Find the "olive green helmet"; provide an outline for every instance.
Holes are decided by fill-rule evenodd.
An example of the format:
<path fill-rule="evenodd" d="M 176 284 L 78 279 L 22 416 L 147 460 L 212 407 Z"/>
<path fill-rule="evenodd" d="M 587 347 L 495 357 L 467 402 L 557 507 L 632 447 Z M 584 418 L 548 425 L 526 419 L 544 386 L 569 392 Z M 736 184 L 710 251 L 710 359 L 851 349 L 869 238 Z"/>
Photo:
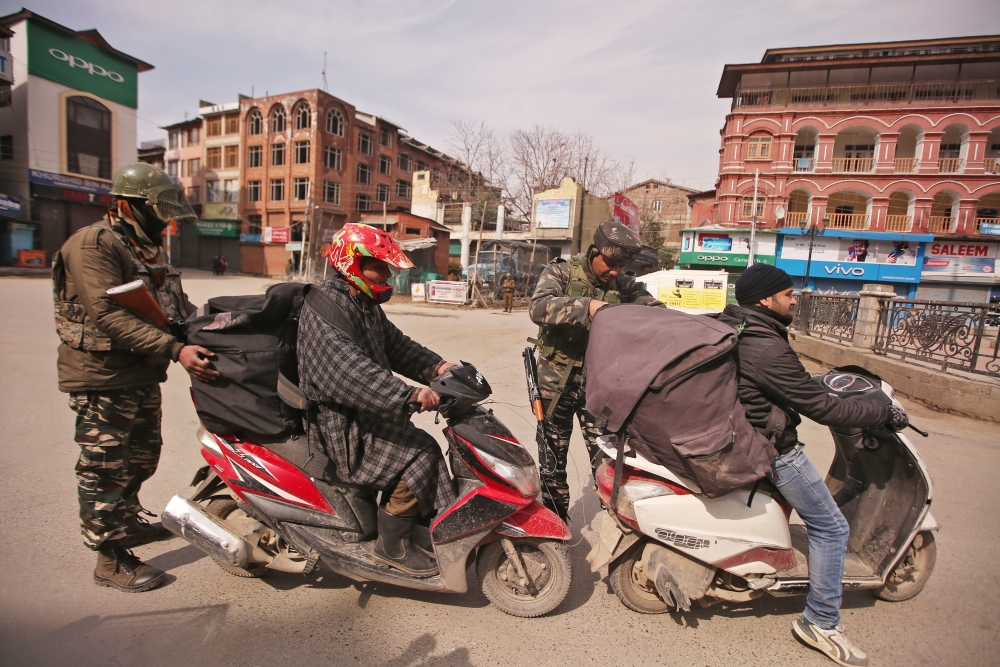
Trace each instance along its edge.
<path fill-rule="evenodd" d="M 148 200 L 159 218 L 164 222 L 175 220 L 179 222 L 194 222 L 197 218 L 185 194 L 182 186 L 178 184 L 162 169 L 148 163 L 138 162 L 123 166 L 116 174 L 110 193 L 115 196 L 143 199 Z"/>

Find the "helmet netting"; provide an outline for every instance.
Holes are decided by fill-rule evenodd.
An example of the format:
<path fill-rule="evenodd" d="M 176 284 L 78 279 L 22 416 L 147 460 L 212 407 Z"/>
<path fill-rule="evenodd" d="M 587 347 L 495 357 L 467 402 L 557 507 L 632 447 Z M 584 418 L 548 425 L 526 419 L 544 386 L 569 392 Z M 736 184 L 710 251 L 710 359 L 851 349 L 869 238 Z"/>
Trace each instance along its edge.
<path fill-rule="evenodd" d="M 152 202 L 153 207 L 157 214 L 164 222 L 168 222 L 172 220 L 196 219 L 196 216 L 190 203 L 182 189 L 178 188 L 173 188 L 162 191 L 158 194 L 155 202 Z"/>

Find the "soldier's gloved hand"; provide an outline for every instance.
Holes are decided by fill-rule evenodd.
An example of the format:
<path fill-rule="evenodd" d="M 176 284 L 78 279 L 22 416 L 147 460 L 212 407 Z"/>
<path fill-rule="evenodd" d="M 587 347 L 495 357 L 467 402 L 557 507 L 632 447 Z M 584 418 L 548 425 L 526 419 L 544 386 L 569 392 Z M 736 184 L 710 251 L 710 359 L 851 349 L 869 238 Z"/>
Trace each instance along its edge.
<path fill-rule="evenodd" d="M 590 317 L 594 317 L 598 310 L 608 305 L 608 303 L 595 299 L 591 299 L 589 307 L 589 313 Z"/>
<path fill-rule="evenodd" d="M 887 424 L 892 429 L 898 432 L 904 430 L 909 424 L 908 417 L 904 410 L 895 406 L 890 406 L 891 416 Z"/>
<path fill-rule="evenodd" d="M 178 361 L 191 376 L 200 381 L 207 383 L 220 376 L 219 372 L 211 368 L 211 362 L 208 360 L 216 355 L 206 348 L 195 345 L 186 345 L 181 350 L 178 356 Z"/>

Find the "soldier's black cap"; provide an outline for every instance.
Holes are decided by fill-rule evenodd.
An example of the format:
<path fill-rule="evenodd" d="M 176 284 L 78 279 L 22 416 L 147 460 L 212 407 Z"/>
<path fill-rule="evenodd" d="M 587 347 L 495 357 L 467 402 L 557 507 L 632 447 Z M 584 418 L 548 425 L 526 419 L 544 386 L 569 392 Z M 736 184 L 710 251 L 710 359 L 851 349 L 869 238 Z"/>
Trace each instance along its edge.
<path fill-rule="evenodd" d="M 631 262 L 637 257 L 642 249 L 642 243 L 636 234 L 626 226 L 614 220 L 607 220 L 599 224 L 594 237 L 594 244 L 600 254 L 610 260 L 618 262 Z"/>

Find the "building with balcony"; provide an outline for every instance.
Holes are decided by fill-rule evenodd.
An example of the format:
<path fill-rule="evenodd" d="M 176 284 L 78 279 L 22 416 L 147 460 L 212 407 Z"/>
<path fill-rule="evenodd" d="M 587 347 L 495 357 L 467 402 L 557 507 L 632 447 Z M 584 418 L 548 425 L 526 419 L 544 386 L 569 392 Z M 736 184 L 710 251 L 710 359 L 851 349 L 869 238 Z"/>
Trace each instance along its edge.
<path fill-rule="evenodd" d="M 239 111 L 241 153 L 239 157 L 242 271 L 267 275 L 283 275 L 289 258 L 300 261 L 297 243 L 308 241 L 302 248 L 317 262 L 319 248 L 346 222 L 360 222 L 362 212 L 410 212 L 414 171 L 438 171 L 450 169 L 454 160 L 409 137 L 397 123 L 364 112 L 320 89 L 240 100 Z"/>
<path fill-rule="evenodd" d="M 925 245 L 940 241 L 970 242 L 991 247 L 990 256 L 996 257 L 995 239 L 1000 237 L 1000 36 L 975 37 L 777 49 L 768 49 L 760 63 L 725 66 L 717 94 L 733 101 L 722 131 L 719 174 L 710 223 L 745 227 L 756 216 L 759 228 L 786 229 L 779 237 L 779 266 L 783 236 L 793 237 L 801 227 L 822 226 L 827 230 L 828 259 L 839 253 L 846 262 L 853 238 L 867 239 L 878 252 L 862 253 L 868 261 L 899 261 L 893 243 L 906 244 L 917 267 L 896 291 L 922 296 L 942 293 L 942 283 L 968 283 L 971 288 L 949 287 L 950 295 L 985 301 L 996 283 L 995 264 L 974 270 L 934 271 L 925 261 Z M 875 275 L 861 267 L 826 266 L 820 263 L 821 276 L 808 282 L 819 289 L 842 290 L 852 284 L 844 280 L 869 280 Z M 844 238 L 844 249 L 832 247 L 834 237 Z M 759 172 L 755 206 L 754 179 Z"/>

